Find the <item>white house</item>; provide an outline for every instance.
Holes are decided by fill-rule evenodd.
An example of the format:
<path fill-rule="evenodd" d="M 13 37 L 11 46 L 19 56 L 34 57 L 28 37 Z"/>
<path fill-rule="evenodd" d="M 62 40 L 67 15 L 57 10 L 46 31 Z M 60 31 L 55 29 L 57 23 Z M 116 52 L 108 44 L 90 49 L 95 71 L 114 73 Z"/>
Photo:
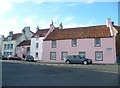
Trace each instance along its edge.
<path fill-rule="evenodd" d="M 38 29 L 34 35 L 32 36 L 31 40 L 30 51 L 30 55 L 32 55 L 33 56 L 35 60 L 42 60 L 43 44 L 43 40 L 45 36 L 49 29 Z"/>
<path fill-rule="evenodd" d="M 13 34 L 13 31 L 10 31 L 8 36 L 6 36 L 8 37 L 4 39 L 3 44 L 2 50 L 2 54 L 6 56 L 11 55 L 15 55 L 16 53 L 16 46 L 21 42 L 25 40 L 30 40 L 34 33 L 30 30 L 30 27 L 24 27 L 24 30 L 23 28 L 22 33 L 19 33 Z"/>

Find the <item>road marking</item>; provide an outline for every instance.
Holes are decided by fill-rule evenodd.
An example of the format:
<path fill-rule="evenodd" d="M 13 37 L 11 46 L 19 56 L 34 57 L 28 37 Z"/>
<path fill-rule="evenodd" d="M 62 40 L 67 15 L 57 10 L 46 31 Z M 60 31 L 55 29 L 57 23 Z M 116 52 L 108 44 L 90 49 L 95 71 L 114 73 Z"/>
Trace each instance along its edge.
<path fill-rule="evenodd" d="M 111 73 L 118 74 L 118 72 L 107 71 L 99 70 L 91 70 L 94 71 L 102 72 Z"/>

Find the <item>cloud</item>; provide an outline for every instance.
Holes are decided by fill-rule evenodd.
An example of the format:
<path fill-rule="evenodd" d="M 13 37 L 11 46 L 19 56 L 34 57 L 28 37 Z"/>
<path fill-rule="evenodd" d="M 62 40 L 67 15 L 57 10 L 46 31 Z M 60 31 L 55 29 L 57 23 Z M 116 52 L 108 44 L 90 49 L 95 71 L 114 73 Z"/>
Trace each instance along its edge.
<path fill-rule="evenodd" d="M 20 32 L 20 28 L 19 30 L 20 26 L 18 21 L 19 19 L 19 17 L 17 16 L 10 19 L 7 19 L 7 21 L 2 19 L 2 17 L 0 21 L 1 26 L 0 27 L 1 31 L 0 35 L 1 33 L 4 34 L 6 37 L 8 35 L 9 31 L 13 31 L 14 29 L 14 32 Z"/>
<path fill-rule="evenodd" d="M 0 3 L 0 16 L 1 16 L 8 11 L 12 9 L 12 7 L 11 3 L 7 2 L 6 0 L 2 0 Z"/>
<path fill-rule="evenodd" d="M 67 23 L 73 21 L 74 19 L 74 17 L 73 16 L 70 16 L 66 17 L 63 21 L 63 23 Z"/>
<path fill-rule="evenodd" d="M 36 17 L 37 16 L 31 16 L 33 17 L 29 17 L 25 18 L 24 22 L 26 22 L 24 23 L 30 25 L 33 24 L 33 22 Z"/>
<path fill-rule="evenodd" d="M 70 6 L 71 7 L 79 5 L 80 4 L 75 2 L 71 2 L 64 5 L 65 6 Z"/>

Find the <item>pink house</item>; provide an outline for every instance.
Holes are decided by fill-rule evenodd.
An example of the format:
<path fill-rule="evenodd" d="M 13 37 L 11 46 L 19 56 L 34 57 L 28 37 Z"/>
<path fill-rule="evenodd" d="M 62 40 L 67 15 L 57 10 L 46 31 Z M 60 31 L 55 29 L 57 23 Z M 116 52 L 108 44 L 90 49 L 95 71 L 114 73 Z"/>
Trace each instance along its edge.
<path fill-rule="evenodd" d="M 23 41 L 19 44 L 16 46 L 16 52 L 17 56 L 22 57 L 20 58 L 24 59 L 23 56 L 23 55 L 27 56 L 26 55 L 30 54 L 30 46 L 31 40 L 25 40 Z"/>
<path fill-rule="evenodd" d="M 78 55 L 86 57 L 90 59 L 92 59 L 93 63 L 107 63 L 112 64 L 116 63 L 116 48 L 115 39 L 117 32 L 113 25 L 110 18 L 108 18 L 106 22 L 106 25 L 91 26 L 87 27 L 83 27 L 69 28 L 63 29 L 62 23 L 59 28 L 60 29 L 55 29 L 53 28 L 51 32 L 49 31 L 48 30 L 49 34 L 45 37 L 43 44 L 43 47 L 42 60 L 48 62 L 64 62 L 64 58 L 68 55 Z"/>

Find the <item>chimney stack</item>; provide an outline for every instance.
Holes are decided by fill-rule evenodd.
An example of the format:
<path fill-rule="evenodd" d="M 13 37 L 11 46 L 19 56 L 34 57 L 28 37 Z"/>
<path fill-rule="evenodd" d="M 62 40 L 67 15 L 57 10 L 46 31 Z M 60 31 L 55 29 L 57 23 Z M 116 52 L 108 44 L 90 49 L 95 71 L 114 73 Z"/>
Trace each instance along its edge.
<path fill-rule="evenodd" d="M 63 29 L 62 23 L 60 23 L 59 28 L 59 29 Z"/>
<path fill-rule="evenodd" d="M 13 34 L 13 31 L 10 31 L 9 33 L 9 37 L 10 35 L 12 38 Z"/>
<path fill-rule="evenodd" d="M 55 28 L 52 20 L 52 23 L 50 25 L 50 32 L 52 32 Z"/>
<path fill-rule="evenodd" d="M 114 29 L 113 28 L 114 22 L 111 21 L 111 18 L 107 18 L 106 22 L 106 26 L 109 27 L 111 34 L 112 37 L 114 34 Z"/>

